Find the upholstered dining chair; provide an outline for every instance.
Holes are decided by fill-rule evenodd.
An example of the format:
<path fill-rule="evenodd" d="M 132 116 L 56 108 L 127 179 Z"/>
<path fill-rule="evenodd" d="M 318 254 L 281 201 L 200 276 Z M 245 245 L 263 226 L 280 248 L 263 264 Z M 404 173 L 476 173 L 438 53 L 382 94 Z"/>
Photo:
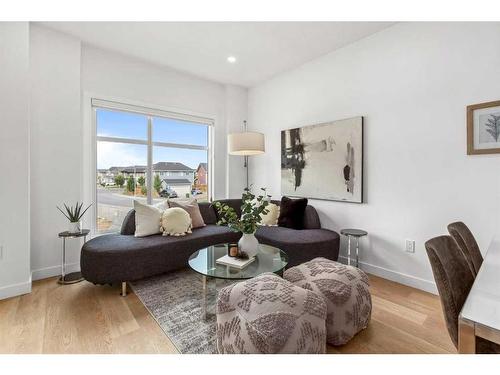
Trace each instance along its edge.
<path fill-rule="evenodd" d="M 453 344 L 458 348 L 458 321 L 459 315 L 474 281 L 475 277 L 465 257 L 455 241 L 451 236 L 443 235 L 429 240 L 424 244 L 428 255 L 439 294 L 447 328 Z M 478 337 L 476 337 L 476 353 L 500 353 L 500 346 L 496 344 Z"/>
<path fill-rule="evenodd" d="M 481 266 L 483 259 L 478 245 L 473 235 L 467 226 L 462 222 L 456 222 L 449 224 L 447 228 L 449 233 L 453 238 L 464 255 L 475 277 L 476 276 Z"/>

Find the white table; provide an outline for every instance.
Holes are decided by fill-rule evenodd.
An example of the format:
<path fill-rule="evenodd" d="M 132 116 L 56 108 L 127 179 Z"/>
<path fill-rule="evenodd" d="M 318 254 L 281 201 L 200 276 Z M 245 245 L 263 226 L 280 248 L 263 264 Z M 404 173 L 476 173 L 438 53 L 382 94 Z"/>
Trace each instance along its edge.
<path fill-rule="evenodd" d="M 459 336 L 458 349 L 459 353 L 476 353 L 475 340 L 476 336 L 481 337 L 490 341 L 500 344 L 500 238 L 495 238 L 490 245 L 481 267 L 459 316 Z"/>

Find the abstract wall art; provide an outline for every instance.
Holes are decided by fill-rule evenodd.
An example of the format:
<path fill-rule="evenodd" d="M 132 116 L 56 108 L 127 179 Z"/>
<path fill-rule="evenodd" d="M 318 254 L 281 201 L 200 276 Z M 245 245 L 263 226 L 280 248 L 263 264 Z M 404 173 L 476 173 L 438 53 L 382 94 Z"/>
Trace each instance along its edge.
<path fill-rule="evenodd" d="M 471 105 L 467 107 L 467 152 L 469 155 L 474 154 L 487 154 L 500 153 L 500 101 L 493 101 L 495 102 L 490 102 Z"/>
<path fill-rule="evenodd" d="M 281 131 L 281 189 L 283 195 L 360 203 L 363 203 L 363 117 L 358 117 L 286 130 Z"/>

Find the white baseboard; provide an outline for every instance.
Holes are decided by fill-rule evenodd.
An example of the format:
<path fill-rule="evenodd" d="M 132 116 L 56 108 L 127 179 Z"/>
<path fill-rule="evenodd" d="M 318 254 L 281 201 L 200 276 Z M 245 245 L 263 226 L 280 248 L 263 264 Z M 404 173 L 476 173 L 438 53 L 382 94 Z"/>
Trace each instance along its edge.
<path fill-rule="evenodd" d="M 360 268 L 370 274 L 384 278 L 392 281 L 428 292 L 434 294 L 438 294 L 436 286 L 433 281 L 427 280 L 410 275 L 395 271 L 371 264 L 363 262 L 359 262 Z M 347 256 L 339 256 L 339 260 L 343 263 L 347 263 Z"/>
<path fill-rule="evenodd" d="M 35 270 L 32 271 L 32 279 L 33 281 L 61 275 L 61 265 L 56 265 L 58 266 L 53 266 Z M 71 264 L 66 264 L 65 270 L 67 274 L 68 273 L 80 271 L 80 263 L 73 263 Z"/>
<path fill-rule="evenodd" d="M 16 284 L 14 284 L 3 287 L 0 288 L 0 300 L 25 294 L 31 293 L 32 280 L 31 275 L 29 279 L 29 280 L 25 282 Z"/>

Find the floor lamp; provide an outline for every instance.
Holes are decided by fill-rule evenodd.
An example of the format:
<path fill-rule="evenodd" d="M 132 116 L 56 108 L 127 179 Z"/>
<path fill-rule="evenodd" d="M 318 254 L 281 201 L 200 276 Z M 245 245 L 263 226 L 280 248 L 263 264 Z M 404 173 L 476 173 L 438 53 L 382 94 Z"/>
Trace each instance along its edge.
<path fill-rule="evenodd" d="M 256 132 L 251 132 L 247 131 L 247 122 L 244 120 L 244 131 L 241 133 L 232 133 L 228 135 L 228 153 L 231 155 L 244 156 L 244 166 L 246 169 L 246 188 L 249 189 L 248 157 L 265 153 L 265 139 L 264 134 Z"/>

